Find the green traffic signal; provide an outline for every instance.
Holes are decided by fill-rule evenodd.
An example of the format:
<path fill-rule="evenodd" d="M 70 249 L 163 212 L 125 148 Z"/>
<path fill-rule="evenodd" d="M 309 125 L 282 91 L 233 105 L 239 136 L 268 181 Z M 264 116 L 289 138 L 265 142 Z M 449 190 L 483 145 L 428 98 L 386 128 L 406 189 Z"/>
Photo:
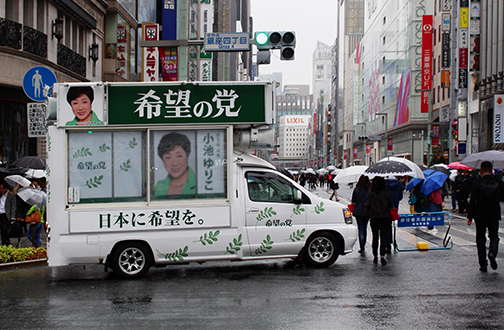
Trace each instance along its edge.
<path fill-rule="evenodd" d="M 263 46 L 268 44 L 269 40 L 269 34 L 266 32 L 256 32 L 255 35 L 255 42 L 258 47 Z"/>

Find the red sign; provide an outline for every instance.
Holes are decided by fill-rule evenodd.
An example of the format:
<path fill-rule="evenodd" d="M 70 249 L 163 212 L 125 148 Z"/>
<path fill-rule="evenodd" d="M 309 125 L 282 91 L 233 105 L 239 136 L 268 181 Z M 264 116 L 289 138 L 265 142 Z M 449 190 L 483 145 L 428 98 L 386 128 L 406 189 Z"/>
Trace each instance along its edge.
<path fill-rule="evenodd" d="M 392 151 L 393 149 L 393 141 L 392 139 L 388 139 L 387 142 L 387 149 L 388 151 Z"/>
<path fill-rule="evenodd" d="M 358 158 L 358 150 L 357 148 L 353 148 L 353 157 L 354 159 Z"/>
<path fill-rule="evenodd" d="M 347 159 L 348 151 L 346 150 L 344 150 L 344 159 L 346 160 Z"/>
<path fill-rule="evenodd" d="M 177 81 L 178 59 L 177 47 L 159 47 L 160 52 L 161 66 L 163 78 L 163 81 Z"/>
<path fill-rule="evenodd" d="M 459 68 L 467 68 L 468 66 L 468 49 L 466 48 L 460 48 L 459 51 Z"/>
<path fill-rule="evenodd" d="M 371 146 L 370 145 L 366 145 L 366 154 L 369 154 L 370 152 Z"/>
<path fill-rule="evenodd" d="M 438 146 L 439 144 L 439 138 L 440 126 L 438 125 L 431 125 L 432 133 L 432 146 Z"/>
<path fill-rule="evenodd" d="M 432 89 L 432 63 L 433 41 L 433 15 L 424 15 L 422 18 L 422 62 L 421 85 L 421 89 Z M 427 92 L 422 92 L 421 113 L 428 113 L 428 102 L 429 97 Z M 424 98 L 426 98 L 427 102 L 424 102 Z"/>

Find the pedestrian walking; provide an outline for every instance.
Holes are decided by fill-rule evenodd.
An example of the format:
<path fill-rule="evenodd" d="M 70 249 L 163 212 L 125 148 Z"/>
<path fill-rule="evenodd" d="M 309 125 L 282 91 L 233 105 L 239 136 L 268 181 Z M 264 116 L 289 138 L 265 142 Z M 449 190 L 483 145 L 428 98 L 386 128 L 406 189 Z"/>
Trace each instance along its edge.
<path fill-rule="evenodd" d="M 457 175 L 456 179 L 456 183 L 457 191 L 456 193 L 459 206 L 459 212 L 462 214 L 467 212 L 468 208 L 468 201 L 469 195 L 471 191 L 472 182 L 472 178 L 467 170 L 464 170 L 462 174 Z"/>
<path fill-rule="evenodd" d="M 329 186 L 332 191 L 332 193 L 330 197 L 329 196 L 330 201 L 334 196 L 336 201 L 337 201 L 341 200 L 338 198 L 337 191 L 339 188 L 339 183 L 333 181 L 335 180 L 333 179 L 329 181 Z"/>
<path fill-rule="evenodd" d="M 502 201 L 504 189 L 502 181 L 497 179 L 492 173 L 492 162 L 485 161 L 481 163 L 480 176 L 474 180 L 471 188 L 469 208 L 468 211 L 467 224 L 470 226 L 474 218 L 476 229 L 476 241 L 479 265 L 482 272 L 486 272 L 488 263 L 486 249 L 486 233 L 487 229 L 490 242 L 488 256 L 491 268 L 497 270 L 497 264 L 496 259 L 498 252 L 499 239 L 498 234 L 501 215 L 500 201 Z"/>
<path fill-rule="evenodd" d="M 378 263 L 378 245 L 380 250 L 381 264 L 386 266 L 387 262 L 385 256 L 387 246 L 390 246 L 388 236 L 388 232 L 391 226 L 390 211 L 393 207 L 392 198 L 390 193 L 386 188 L 384 178 L 376 176 L 372 181 L 371 188 L 366 201 L 366 207 L 370 214 L 372 234 L 373 234 L 372 243 L 373 255 L 374 257 L 373 262 Z"/>
<path fill-rule="evenodd" d="M 354 205 L 353 215 L 357 221 L 359 237 L 359 244 L 360 248 L 358 252 L 362 254 L 365 250 L 365 247 L 367 239 L 367 227 L 370 217 L 369 211 L 365 208 L 365 203 L 370 190 L 370 182 L 368 177 L 364 175 L 361 175 L 357 184 L 355 188 L 352 193 L 351 201 Z"/>
<path fill-rule="evenodd" d="M 385 180 L 385 184 L 387 189 L 391 195 L 394 208 L 399 209 L 399 202 L 403 199 L 403 195 L 404 185 L 401 181 L 397 180 L 395 176 L 389 176 L 387 180 Z M 391 253 L 392 247 L 392 240 L 393 236 L 392 231 L 392 222 L 388 232 L 388 237 L 389 243 L 386 249 L 386 253 Z"/>
<path fill-rule="evenodd" d="M 7 185 L 3 179 L 0 183 L 0 232 L 2 245 L 6 246 L 10 245 L 9 229 L 12 222 L 16 220 L 17 207 L 17 203 L 15 194 L 8 190 Z"/>

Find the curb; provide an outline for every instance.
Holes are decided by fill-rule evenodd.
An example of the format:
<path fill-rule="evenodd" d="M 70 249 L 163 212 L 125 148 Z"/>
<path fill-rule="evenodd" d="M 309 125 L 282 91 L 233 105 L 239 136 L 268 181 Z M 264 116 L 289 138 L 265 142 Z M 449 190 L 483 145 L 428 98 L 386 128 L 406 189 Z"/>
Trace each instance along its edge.
<path fill-rule="evenodd" d="M 37 259 L 35 260 L 31 260 L 18 262 L 4 263 L 0 264 L 0 271 L 17 269 L 30 267 L 41 266 L 47 266 L 47 259 Z"/>

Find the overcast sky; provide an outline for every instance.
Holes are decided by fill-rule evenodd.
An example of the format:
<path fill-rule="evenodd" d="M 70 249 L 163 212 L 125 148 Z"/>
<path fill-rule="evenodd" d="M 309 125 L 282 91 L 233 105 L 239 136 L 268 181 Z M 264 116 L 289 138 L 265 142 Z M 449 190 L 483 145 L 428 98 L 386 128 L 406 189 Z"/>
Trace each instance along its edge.
<path fill-rule="evenodd" d="M 332 47 L 336 36 L 337 22 L 336 13 L 338 0 L 250 0 L 254 31 L 283 31 L 290 30 L 296 33 L 295 61 L 280 61 L 280 50 L 274 50 L 272 55 L 271 64 L 259 66 L 259 74 L 278 72 L 283 72 L 283 84 L 312 84 L 312 57 L 318 40 Z"/>

